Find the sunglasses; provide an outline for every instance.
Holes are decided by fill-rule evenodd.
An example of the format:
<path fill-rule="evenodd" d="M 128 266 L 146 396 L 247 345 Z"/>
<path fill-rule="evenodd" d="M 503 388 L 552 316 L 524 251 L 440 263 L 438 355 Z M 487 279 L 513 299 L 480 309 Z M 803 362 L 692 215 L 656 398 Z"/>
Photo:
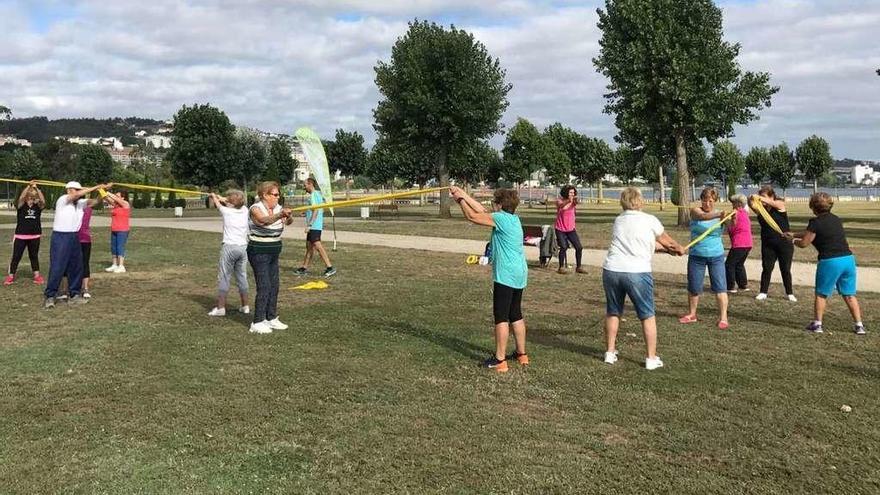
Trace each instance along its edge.
<path fill-rule="evenodd" d="M 278 193 L 270 193 L 269 196 L 279 197 L 281 195 Z"/>

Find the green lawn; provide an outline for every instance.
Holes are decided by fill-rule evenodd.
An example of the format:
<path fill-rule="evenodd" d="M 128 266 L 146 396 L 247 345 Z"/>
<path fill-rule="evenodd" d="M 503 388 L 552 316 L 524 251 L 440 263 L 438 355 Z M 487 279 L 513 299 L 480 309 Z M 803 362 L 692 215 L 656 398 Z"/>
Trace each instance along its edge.
<path fill-rule="evenodd" d="M 95 274 L 91 305 L 40 311 L 40 290 L 25 279 L 0 291 L 5 323 L 0 334 L 0 493 L 659 493 L 877 493 L 880 488 L 878 361 L 880 321 L 872 310 L 880 301 L 878 295 L 862 295 L 870 335 L 859 338 L 851 334 L 842 300 L 832 299 L 824 336 L 806 335 L 801 329 L 810 312 L 810 287 L 795 288 L 802 302 L 759 304 L 749 297 L 735 297 L 731 313 L 732 332 L 720 332 L 711 326 L 714 302 L 705 300 L 705 323 L 681 327 L 674 318 L 685 309 L 684 277 L 657 277 L 660 351 L 667 367 L 651 373 L 641 368 L 642 340 L 634 317 L 622 324 L 621 361 L 613 367 L 601 363 L 603 298 L 599 272 L 565 277 L 533 268 L 524 303 L 533 366 L 497 376 L 476 366 L 491 349 L 490 278 L 485 268 L 465 265 L 463 256 L 344 245 L 332 255 L 340 271 L 326 291 L 292 292 L 300 246 L 288 242 L 284 256 L 280 315 L 292 328 L 266 336 L 248 335 L 246 317 L 210 319 L 205 315 L 213 303 L 219 235 L 139 228 L 131 239 L 128 275 Z M 98 229 L 92 269 L 104 267 L 108 233 Z"/>

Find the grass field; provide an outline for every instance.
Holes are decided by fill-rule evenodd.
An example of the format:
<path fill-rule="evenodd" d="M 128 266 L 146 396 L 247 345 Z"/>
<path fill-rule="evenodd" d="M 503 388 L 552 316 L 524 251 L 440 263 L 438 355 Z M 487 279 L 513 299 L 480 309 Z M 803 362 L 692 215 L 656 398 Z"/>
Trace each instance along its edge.
<path fill-rule="evenodd" d="M 841 299 L 832 299 L 824 336 L 800 331 L 810 312 L 810 288 L 795 288 L 801 303 L 758 303 L 748 296 L 733 298 L 729 333 L 712 328 L 714 301 L 704 301 L 703 323 L 681 327 L 675 320 L 686 302 L 683 277 L 657 276 L 660 353 L 667 367 L 650 373 L 641 368 L 644 346 L 634 317 L 622 324 L 621 361 L 612 367 L 601 362 L 604 302 L 598 271 L 567 278 L 533 268 L 524 302 L 533 366 L 497 376 L 477 367 L 491 347 L 490 278 L 485 268 L 464 265 L 462 256 L 344 245 L 333 257 L 340 271 L 326 291 L 291 292 L 300 245 L 285 245 L 280 311 L 292 328 L 266 336 L 248 335 L 246 317 L 207 318 L 213 301 L 219 236 L 161 229 L 138 229 L 131 238 L 128 275 L 95 274 L 91 305 L 42 311 L 39 289 L 25 279 L 0 290 L 4 324 L 0 337 L 0 492 L 7 493 L 729 493 L 876 493 L 880 490 L 878 329 L 877 294 L 862 295 L 869 336 L 854 337 Z M 96 228 L 93 270 L 104 266 L 108 232 Z"/>

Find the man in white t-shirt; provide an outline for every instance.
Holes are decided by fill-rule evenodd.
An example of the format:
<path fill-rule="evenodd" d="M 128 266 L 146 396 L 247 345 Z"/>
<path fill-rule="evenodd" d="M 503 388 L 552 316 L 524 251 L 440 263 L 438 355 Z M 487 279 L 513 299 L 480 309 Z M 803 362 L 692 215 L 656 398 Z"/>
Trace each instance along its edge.
<path fill-rule="evenodd" d="M 218 268 L 218 299 L 217 304 L 207 315 L 217 317 L 226 315 L 226 297 L 229 290 L 231 278 L 234 274 L 239 291 L 241 302 L 238 312 L 249 315 L 250 311 L 248 304 L 248 282 L 246 268 L 247 263 L 248 227 L 249 210 L 245 205 L 245 195 L 241 190 L 228 190 L 224 198 L 211 192 L 210 197 L 223 218 L 223 237 Z"/>
<path fill-rule="evenodd" d="M 657 218 L 641 211 L 644 203 L 639 189 L 630 187 L 621 192 L 620 203 L 624 211 L 616 219 L 613 226 L 611 243 L 603 267 L 603 285 L 606 296 L 606 317 L 605 321 L 606 343 L 605 363 L 614 364 L 617 360 L 616 339 L 625 299 L 628 295 L 642 324 L 647 348 L 645 368 L 651 370 L 664 366 L 656 352 L 657 333 L 653 293 L 654 289 L 651 261 L 655 249 L 679 256 L 684 254 L 684 249 L 664 231 L 663 226 Z"/>
<path fill-rule="evenodd" d="M 62 278 L 67 274 L 68 280 L 69 304 L 82 304 L 89 301 L 81 297 L 83 267 L 82 254 L 79 238 L 79 232 L 82 222 L 87 195 L 99 189 L 109 189 L 113 184 L 101 184 L 88 188 L 83 188 L 79 182 L 72 181 L 65 184 L 66 194 L 58 198 L 55 205 L 53 228 L 50 244 L 50 255 L 49 260 L 50 268 L 45 291 L 44 309 L 55 307 L 55 300 Z"/>

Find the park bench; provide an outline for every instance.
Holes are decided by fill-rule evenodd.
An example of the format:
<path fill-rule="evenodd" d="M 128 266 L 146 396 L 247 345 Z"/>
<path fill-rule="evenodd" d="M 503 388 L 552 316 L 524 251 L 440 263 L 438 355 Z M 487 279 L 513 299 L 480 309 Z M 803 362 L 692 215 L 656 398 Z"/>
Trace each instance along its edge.
<path fill-rule="evenodd" d="M 380 204 L 375 206 L 376 211 L 377 215 L 381 215 L 383 211 L 388 212 L 392 212 L 399 217 L 399 206 L 395 203 L 390 204 Z"/>

